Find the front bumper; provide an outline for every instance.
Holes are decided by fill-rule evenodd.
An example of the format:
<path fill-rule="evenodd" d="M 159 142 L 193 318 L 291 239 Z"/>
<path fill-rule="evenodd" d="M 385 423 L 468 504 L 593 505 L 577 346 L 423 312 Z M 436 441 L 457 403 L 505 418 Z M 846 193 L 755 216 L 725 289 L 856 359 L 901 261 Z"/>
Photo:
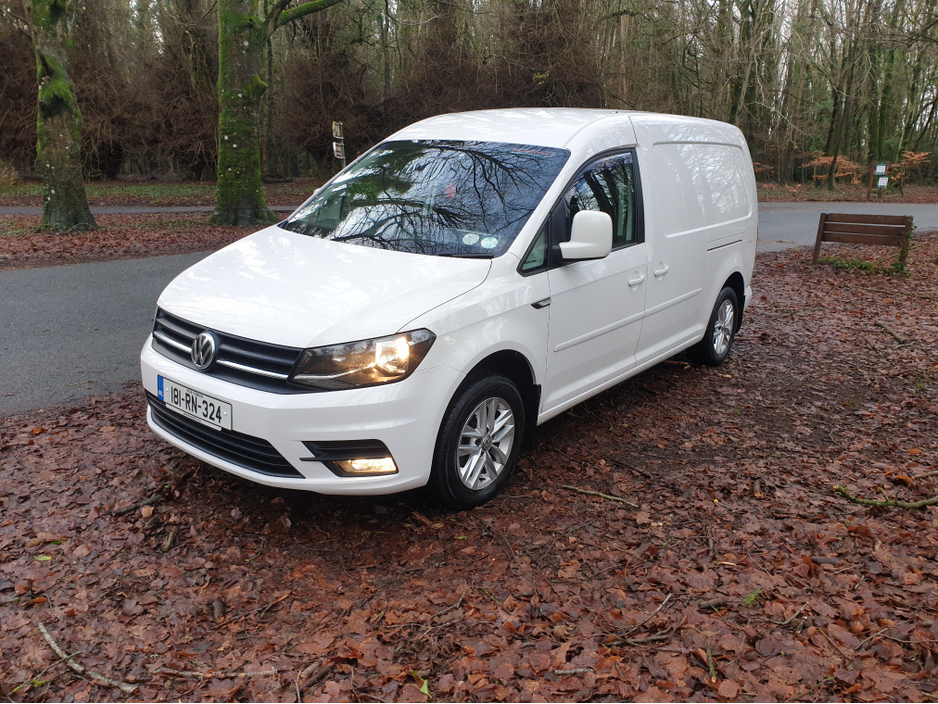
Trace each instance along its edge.
<path fill-rule="evenodd" d="M 217 379 L 181 365 L 153 351 L 149 337 L 141 352 L 141 368 L 144 387 L 154 397 L 158 395 L 156 379 L 160 376 L 231 404 L 232 432 L 265 441 L 292 467 L 291 476 L 276 476 L 248 468 L 196 445 L 155 422 L 153 408 L 148 408 L 147 418 L 150 428 L 164 439 L 205 462 L 243 478 L 270 486 L 304 490 L 333 495 L 379 495 L 408 490 L 425 485 L 429 477 L 434 446 L 445 409 L 463 378 L 461 373 L 448 367 L 421 368 L 402 382 L 353 390 L 283 395 L 250 388 Z M 398 468 L 397 474 L 378 476 L 338 476 L 323 463 L 309 460 L 313 455 L 302 442 L 330 442 L 379 440 L 387 446 Z M 163 414 L 176 412 L 166 408 Z"/>

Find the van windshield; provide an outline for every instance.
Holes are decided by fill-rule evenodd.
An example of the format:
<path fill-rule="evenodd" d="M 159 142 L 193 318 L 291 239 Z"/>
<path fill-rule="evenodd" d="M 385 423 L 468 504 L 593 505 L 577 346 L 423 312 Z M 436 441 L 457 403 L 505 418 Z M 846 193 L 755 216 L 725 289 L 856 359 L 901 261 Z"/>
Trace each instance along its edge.
<path fill-rule="evenodd" d="M 495 257 L 506 251 L 571 154 L 566 150 L 536 146 L 468 141 L 397 141 L 380 144 L 308 201 L 279 227 L 310 236 L 397 251 L 443 256 L 472 257 Z"/>

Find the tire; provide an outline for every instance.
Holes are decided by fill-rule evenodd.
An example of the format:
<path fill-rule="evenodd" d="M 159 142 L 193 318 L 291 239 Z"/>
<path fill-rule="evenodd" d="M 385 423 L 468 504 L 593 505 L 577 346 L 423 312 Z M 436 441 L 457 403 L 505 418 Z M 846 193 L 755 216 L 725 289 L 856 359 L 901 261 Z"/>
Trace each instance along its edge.
<path fill-rule="evenodd" d="M 704 337 L 701 341 L 689 349 L 688 353 L 693 361 L 710 366 L 720 366 L 729 355 L 738 325 L 740 311 L 737 297 L 735 291 L 729 287 L 724 287 L 720 293 L 715 304 L 708 323 Z"/>
<path fill-rule="evenodd" d="M 494 497 L 509 481 L 523 443 L 525 422 L 524 405 L 516 385 L 509 379 L 499 374 L 470 378 L 456 393 L 445 414 L 436 444 L 428 490 L 438 502 L 452 509 L 467 510 L 485 503 Z"/>

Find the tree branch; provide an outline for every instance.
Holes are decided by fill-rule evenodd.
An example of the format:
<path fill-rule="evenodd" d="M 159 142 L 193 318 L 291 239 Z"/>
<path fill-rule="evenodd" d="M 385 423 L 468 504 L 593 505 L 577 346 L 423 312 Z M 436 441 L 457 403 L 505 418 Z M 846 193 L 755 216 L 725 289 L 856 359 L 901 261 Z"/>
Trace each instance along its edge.
<path fill-rule="evenodd" d="M 54 652 L 76 673 L 103 684 L 120 689 L 124 693 L 128 695 L 135 693 L 138 688 L 137 686 L 114 680 L 88 669 L 74 661 L 71 656 L 64 652 L 51 636 L 43 623 L 39 623 L 38 627 L 41 633 Z"/>
<path fill-rule="evenodd" d="M 896 499 L 874 500 L 864 499 L 851 495 L 844 486 L 835 486 L 834 489 L 837 494 L 850 501 L 864 506 L 884 508 L 894 507 L 912 510 L 916 510 L 925 508 L 929 506 L 938 505 L 938 495 L 916 502 L 909 502 Z"/>
<path fill-rule="evenodd" d="M 31 26 L 30 23 L 31 17 L 21 17 L 17 15 L 9 8 L 0 8 L 0 15 L 5 15 L 10 21 L 11 26 L 21 33 L 32 42 Z"/>
<path fill-rule="evenodd" d="M 267 21 L 267 36 L 270 37 L 277 29 L 303 17 L 330 8 L 344 0 L 314 0 L 302 4 L 296 7 L 286 10 L 290 0 L 278 0 Z"/>
<path fill-rule="evenodd" d="M 918 298 L 935 301 L 938 300 L 938 297 L 932 295 L 899 291 L 891 291 L 882 289 L 861 287 L 848 284 L 843 284 L 847 288 L 869 292 L 880 293 L 895 296 L 904 296 Z"/>
<path fill-rule="evenodd" d="M 603 493 L 584 489 L 569 485 L 562 485 L 562 488 L 570 490 L 582 495 L 595 496 L 608 500 L 628 505 L 635 508 L 639 508 L 638 505 L 620 497 L 618 497 Z"/>
<path fill-rule="evenodd" d="M 279 19 L 283 11 L 292 0 L 277 0 L 274 4 L 266 18 L 266 35 L 268 39 L 277 28 Z"/>
<path fill-rule="evenodd" d="M 880 321 L 874 321 L 874 325 L 884 330 L 891 335 L 895 340 L 901 344 L 906 344 L 908 341 L 895 332 L 884 323 Z"/>

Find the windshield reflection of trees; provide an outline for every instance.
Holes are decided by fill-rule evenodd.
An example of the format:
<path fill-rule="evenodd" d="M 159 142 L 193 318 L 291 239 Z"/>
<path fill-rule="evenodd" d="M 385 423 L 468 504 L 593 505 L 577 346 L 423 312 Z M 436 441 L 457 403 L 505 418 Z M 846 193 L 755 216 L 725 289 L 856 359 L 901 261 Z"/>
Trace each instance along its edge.
<path fill-rule="evenodd" d="M 377 150 L 352 171 L 321 193 L 284 226 L 288 229 L 333 240 L 423 254 L 470 256 L 494 256 L 506 250 L 567 158 L 567 151 L 475 142 L 393 142 Z M 479 244 L 486 238 L 495 238 L 490 247 Z"/>

